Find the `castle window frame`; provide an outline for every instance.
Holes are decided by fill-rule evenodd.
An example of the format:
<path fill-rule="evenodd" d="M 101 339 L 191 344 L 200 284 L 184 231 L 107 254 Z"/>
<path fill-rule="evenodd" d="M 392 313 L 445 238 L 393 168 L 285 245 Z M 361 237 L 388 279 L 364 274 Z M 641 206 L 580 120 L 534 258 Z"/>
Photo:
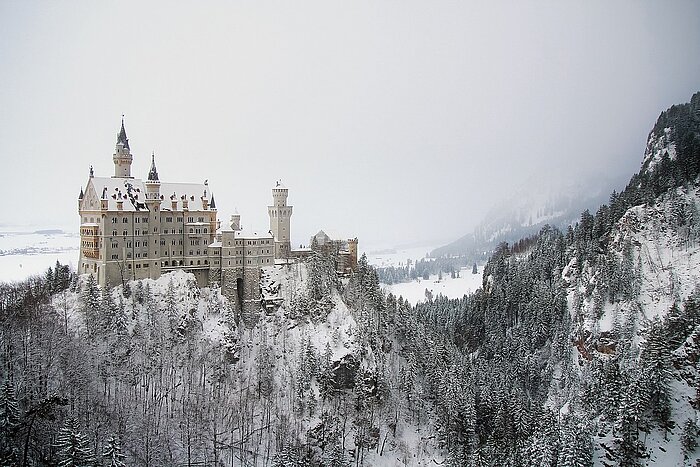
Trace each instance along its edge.
<path fill-rule="evenodd" d="M 111 220 L 112 223 L 117 223 L 118 221 L 119 220 L 115 217 L 114 216 Z"/>
<path fill-rule="evenodd" d="M 123 223 L 128 223 L 128 217 L 124 217 L 123 219 Z"/>

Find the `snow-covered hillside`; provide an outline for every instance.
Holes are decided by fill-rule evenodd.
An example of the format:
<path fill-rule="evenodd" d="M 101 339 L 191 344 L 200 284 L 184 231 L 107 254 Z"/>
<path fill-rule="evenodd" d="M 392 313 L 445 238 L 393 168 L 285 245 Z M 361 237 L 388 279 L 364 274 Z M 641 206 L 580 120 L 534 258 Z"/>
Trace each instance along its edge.
<path fill-rule="evenodd" d="M 588 360 L 602 360 L 615 359 L 622 348 L 632 346 L 627 355 L 639 355 L 639 349 L 646 346 L 650 324 L 667 319 L 674 308 L 682 307 L 689 298 L 700 293 L 700 224 L 695 220 L 700 209 L 700 187 L 678 187 L 665 195 L 654 206 L 643 205 L 632 207 L 620 218 L 611 234 L 608 256 L 618 263 L 631 282 L 633 297 L 611 300 L 603 289 L 608 286 L 602 269 L 579 268 L 574 257 L 561 274 L 568 284 L 568 304 L 572 320 L 581 324 L 575 334 L 577 350 L 573 355 L 575 367 L 585 370 Z M 677 374 L 670 382 L 670 391 L 673 395 L 670 406 L 670 415 L 674 428 L 669 430 L 654 428 L 644 436 L 647 465 L 681 466 L 694 464 L 699 454 L 689 456 L 682 448 L 683 428 L 688 420 L 697 421 L 698 413 L 694 405 L 696 390 Z M 596 465 L 606 465 L 606 450 L 614 445 L 614 432 L 603 430 L 594 445 L 596 453 Z M 682 219 L 691 219 L 691 222 L 678 222 Z M 585 371 L 578 376 L 586 379 Z"/>

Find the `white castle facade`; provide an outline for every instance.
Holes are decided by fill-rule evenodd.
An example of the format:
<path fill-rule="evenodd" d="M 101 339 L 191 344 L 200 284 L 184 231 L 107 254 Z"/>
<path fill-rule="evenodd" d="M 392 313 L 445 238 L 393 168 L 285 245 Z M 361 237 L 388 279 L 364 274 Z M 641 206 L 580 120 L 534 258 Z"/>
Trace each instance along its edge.
<path fill-rule="evenodd" d="M 132 158 L 123 120 L 113 156 L 114 175 L 110 177 L 96 177 L 91 169 L 86 189 L 79 192 L 78 207 L 80 218 L 80 254 L 78 274 L 92 273 L 101 286 L 114 286 L 133 279 L 156 278 L 169 271 L 180 269 L 193 273 L 200 286 L 217 283 L 221 286 L 223 294 L 240 310 L 254 310 L 260 307 L 260 280 L 262 268 L 290 259 L 292 252 L 290 245 L 290 221 L 292 206 L 287 205 L 288 190 L 279 183 L 273 188 L 273 203 L 268 208 L 270 231 L 263 234 L 241 231 L 240 214 L 231 215 L 230 229 L 220 229 L 215 201 L 207 184 L 160 182 L 153 155 L 151 167 L 146 180 L 134 178 L 131 173 Z"/>

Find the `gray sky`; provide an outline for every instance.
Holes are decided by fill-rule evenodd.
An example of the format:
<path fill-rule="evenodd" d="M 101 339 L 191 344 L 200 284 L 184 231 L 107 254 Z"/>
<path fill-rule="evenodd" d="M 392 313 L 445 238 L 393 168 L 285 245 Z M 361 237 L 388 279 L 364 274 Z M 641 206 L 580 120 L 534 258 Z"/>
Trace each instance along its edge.
<path fill-rule="evenodd" d="M 700 90 L 700 2 L 683 2 L 439 2 L 430 1 L 208 2 L 205 9 L 197 2 L 4 2 L 0 2 L 0 113 L 2 223 L 56 226 L 78 230 L 77 193 L 86 184 L 90 164 L 100 176 L 113 174 L 112 155 L 122 112 L 134 157 L 132 175 L 145 177 L 154 150 L 161 181 L 209 181 L 223 222 L 236 207 L 246 226 L 267 231 L 267 210 L 274 181 L 280 178 L 290 189 L 293 242 L 304 242 L 320 228 L 358 237 L 366 245 L 388 245 L 418 240 L 451 240 L 467 232 L 489 208 L 539 170 L 552 177 L 585 173 L 630 174 L 639 168 L 647 135 L 660 111 Z"/>

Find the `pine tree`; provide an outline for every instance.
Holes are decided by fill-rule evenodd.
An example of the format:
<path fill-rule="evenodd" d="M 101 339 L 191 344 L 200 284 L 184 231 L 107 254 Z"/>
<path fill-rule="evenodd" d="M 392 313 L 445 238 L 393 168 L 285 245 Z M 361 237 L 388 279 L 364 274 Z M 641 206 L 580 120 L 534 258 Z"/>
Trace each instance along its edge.
<path fill-rule="evenodd" d="M 94 276 L 90 274 L 83 285 L 80 295 L 81 309 L 83 313 L 88 336 L 92 336 L 98 331 L 100 310 L 100 295 L 97 283 Z"/>
<path fill-rule="evenodd" d="M 105 458 L 108 467 L 125 467 L 126 465 L 123 460 L 127 457 L 122 453 L 122 449 L 120 444 L 116 437 L 113 434 L 107 441 L 107 445 L 103 451 L 103 457 Z"/>
<path fill-rule="evenodd" d="M 117 307 L 112 297 L 108 287 L 103 287 L 101 291 L 101 297 L 99 310 L 98 322 L 96 331 L 101 334 L 112 328 L 116 313 L 117 313 Z"/>
<path fill-rule="evenodd" d="M 125 306 L 122 296 L 120 296 L 116 311 L 111 327 L 114 332 L 121 336 L 126 335 L 127 331 L 127 326 Z"/>
<path fill-rule="evenodd" d="M 328 467 L 349 467 L 350 463 L 340 443 L 335 443 L 330 451 L 324 458 L 324 465 Z"/>
<path fill-rule="evenodd" d="M 57 450 L 57 463 L 58 467 L 92 467 L 96 461 L 91 448 L 88 438 L 80 432 L 78 423 L 76 418 L 71 417 L 66 420 L 64 425 L 57 434 L 55 447 Z"/>

